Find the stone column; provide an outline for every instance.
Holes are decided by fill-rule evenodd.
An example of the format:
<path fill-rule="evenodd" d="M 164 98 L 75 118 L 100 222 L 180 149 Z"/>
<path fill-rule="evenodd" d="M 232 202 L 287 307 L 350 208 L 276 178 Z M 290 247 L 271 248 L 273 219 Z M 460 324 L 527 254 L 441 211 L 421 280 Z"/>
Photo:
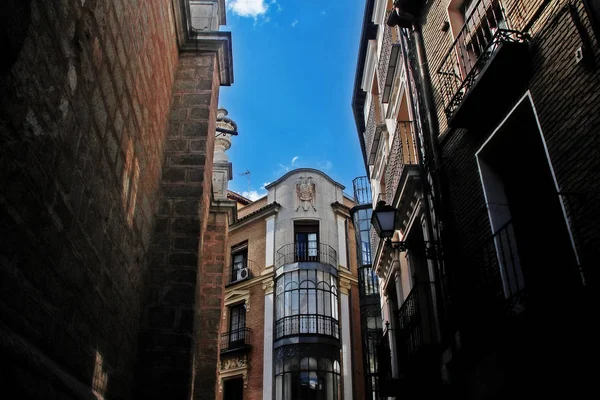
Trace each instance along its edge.
<path fill-rule="evenodd" d="M 273 324 L 274 312 L 273 308 L 274 304 L 274 283 L 272 279 L 263 283 L 263 289 L 265 290 L 264 309 L 264 340 L 263 344 L 264 348 L 263 359 L 263 400 L 272 400 L 273 396 L 272 392 L 273 386 Z"/>
<path fill-rule="evenodd" d="M 232 165 L 229 161 L 226 152 L 231 146 L 231 135 L 217 131 L 215 134 L 214 161 L 213 167 L 212 188 L 214 199 L 218 201 L 223 200 L 227 200 L 228 181 L 232 180 Z M 234 121 L 227 117 L 228 113 L 226 109 L 221 108 L 217 110 L 217 118 L 216 127 L 231 131 L 237 131 L 237 126 Z"/>
<path fill-rule="evenodd" d="M 342 353 L 342 363 L 343 385 L 344 400 L 349 400 L 353 399 L 352 384 L 352 377 L 353 373 L 352 368 L 352 346 L 350 328 L 351 323 L 350 318 L 349 296 L 350 282 L 349 282 L 342 278 L 340 281 L 340 302 L 341 310 L 339 323 L 341 327 Z"/>
<path fill-rule="evenodd" d="M 347 257 L 347 251 L 346 247 L 347 241 L 346 233 L 345 218 L 339 215 L 335 217 L 337 221 L 338 245 L 338 265 L 344 268 L 348 268 Z"/>

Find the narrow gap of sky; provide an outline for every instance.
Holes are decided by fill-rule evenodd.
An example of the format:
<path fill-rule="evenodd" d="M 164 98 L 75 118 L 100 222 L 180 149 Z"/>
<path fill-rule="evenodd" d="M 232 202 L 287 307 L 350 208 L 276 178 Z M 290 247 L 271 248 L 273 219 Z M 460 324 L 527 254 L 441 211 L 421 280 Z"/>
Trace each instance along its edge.
<path fill-rule="evenodd" d="M 229 111 L 229 115 L 238 125 L 239 135 L 233 138 L 232 148 L 228 152 L 234 171 L 234 179 L 230 184 L 230 189 L 254 199 L 266 194 L 264 185 L 275 180 L 290 170 L 301 167 L 317 168 L 347 187 L 344 192 L 352 194 L 352 179 L 365 174 L 351 103 L 365 0 L 227 0 L 227 25 L 221 29 L 231 31 L 233 40 L 234 83 L 231 87 L 222 87 L 219 104 Z M 250 181 L 248 186 L 248 175 L 240 175 L 250 170 Z"/>

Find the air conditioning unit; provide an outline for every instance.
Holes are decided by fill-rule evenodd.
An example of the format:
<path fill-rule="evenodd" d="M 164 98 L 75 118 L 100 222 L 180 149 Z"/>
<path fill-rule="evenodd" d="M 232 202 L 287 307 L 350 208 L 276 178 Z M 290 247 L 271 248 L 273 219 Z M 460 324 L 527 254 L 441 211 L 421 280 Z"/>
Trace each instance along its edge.
<path fill-rule="evenodd" d="M 237 271 L 237 278 L 236 280 L 238 281 L 246 279 L 249 277 L 249 269 L 246 267 L 238 270 Z"/>

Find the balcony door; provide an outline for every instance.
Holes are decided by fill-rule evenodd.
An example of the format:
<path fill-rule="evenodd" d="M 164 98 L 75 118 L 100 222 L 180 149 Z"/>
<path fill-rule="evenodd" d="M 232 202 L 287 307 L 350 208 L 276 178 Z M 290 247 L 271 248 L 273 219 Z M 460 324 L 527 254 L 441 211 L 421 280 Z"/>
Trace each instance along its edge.
<path fill-rule="evenodd" d="M 529 301 L 545 308 L 563 298 L 568 297 L 567 293 L 580 287 L 578 265 L 560 194 L 544 144 L 531 102 L 526 96 L 478 153 L 477 157 L 498 259 L 506 298 L 526 289 Z"/>
<path fill-rule="evenodd" d="M 243 400 L 243 388 L 244 384 L 243 381 L 243 377 L 235 377 L 237 378 L 228 379 L 224 381 L 223 388 L 224 393 L 223 400 Z"/>
<path fill-rule="evenodd" d="M 231 349 L 240 347 L 245 345 L 245 329 L 246 309 L 245 304 L 239 304 L 241 305 L 234 306 L 230 308 L 230 323 L 229 348 Z"/>
<path fill-rule="evenodd" d="M 295 237 L 295 262 L 319 261 L 319 226 L 318 221 L 295 221 L 294 227 Z"/>

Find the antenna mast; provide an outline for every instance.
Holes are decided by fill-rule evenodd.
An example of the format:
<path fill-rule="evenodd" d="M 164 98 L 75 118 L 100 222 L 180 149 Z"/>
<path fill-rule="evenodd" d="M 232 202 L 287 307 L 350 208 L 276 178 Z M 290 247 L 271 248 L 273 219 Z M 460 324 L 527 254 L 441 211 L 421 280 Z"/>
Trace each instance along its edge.
<path fill-rule="evenodd" d="M 251 172 L 248 170 L 247 170 L 244 172 L 237 175 L 242 176 L 247 176 L 248 184 L 248 191 L 249 193 L 251 189 L 250 182 L 250 178 Z"/>

